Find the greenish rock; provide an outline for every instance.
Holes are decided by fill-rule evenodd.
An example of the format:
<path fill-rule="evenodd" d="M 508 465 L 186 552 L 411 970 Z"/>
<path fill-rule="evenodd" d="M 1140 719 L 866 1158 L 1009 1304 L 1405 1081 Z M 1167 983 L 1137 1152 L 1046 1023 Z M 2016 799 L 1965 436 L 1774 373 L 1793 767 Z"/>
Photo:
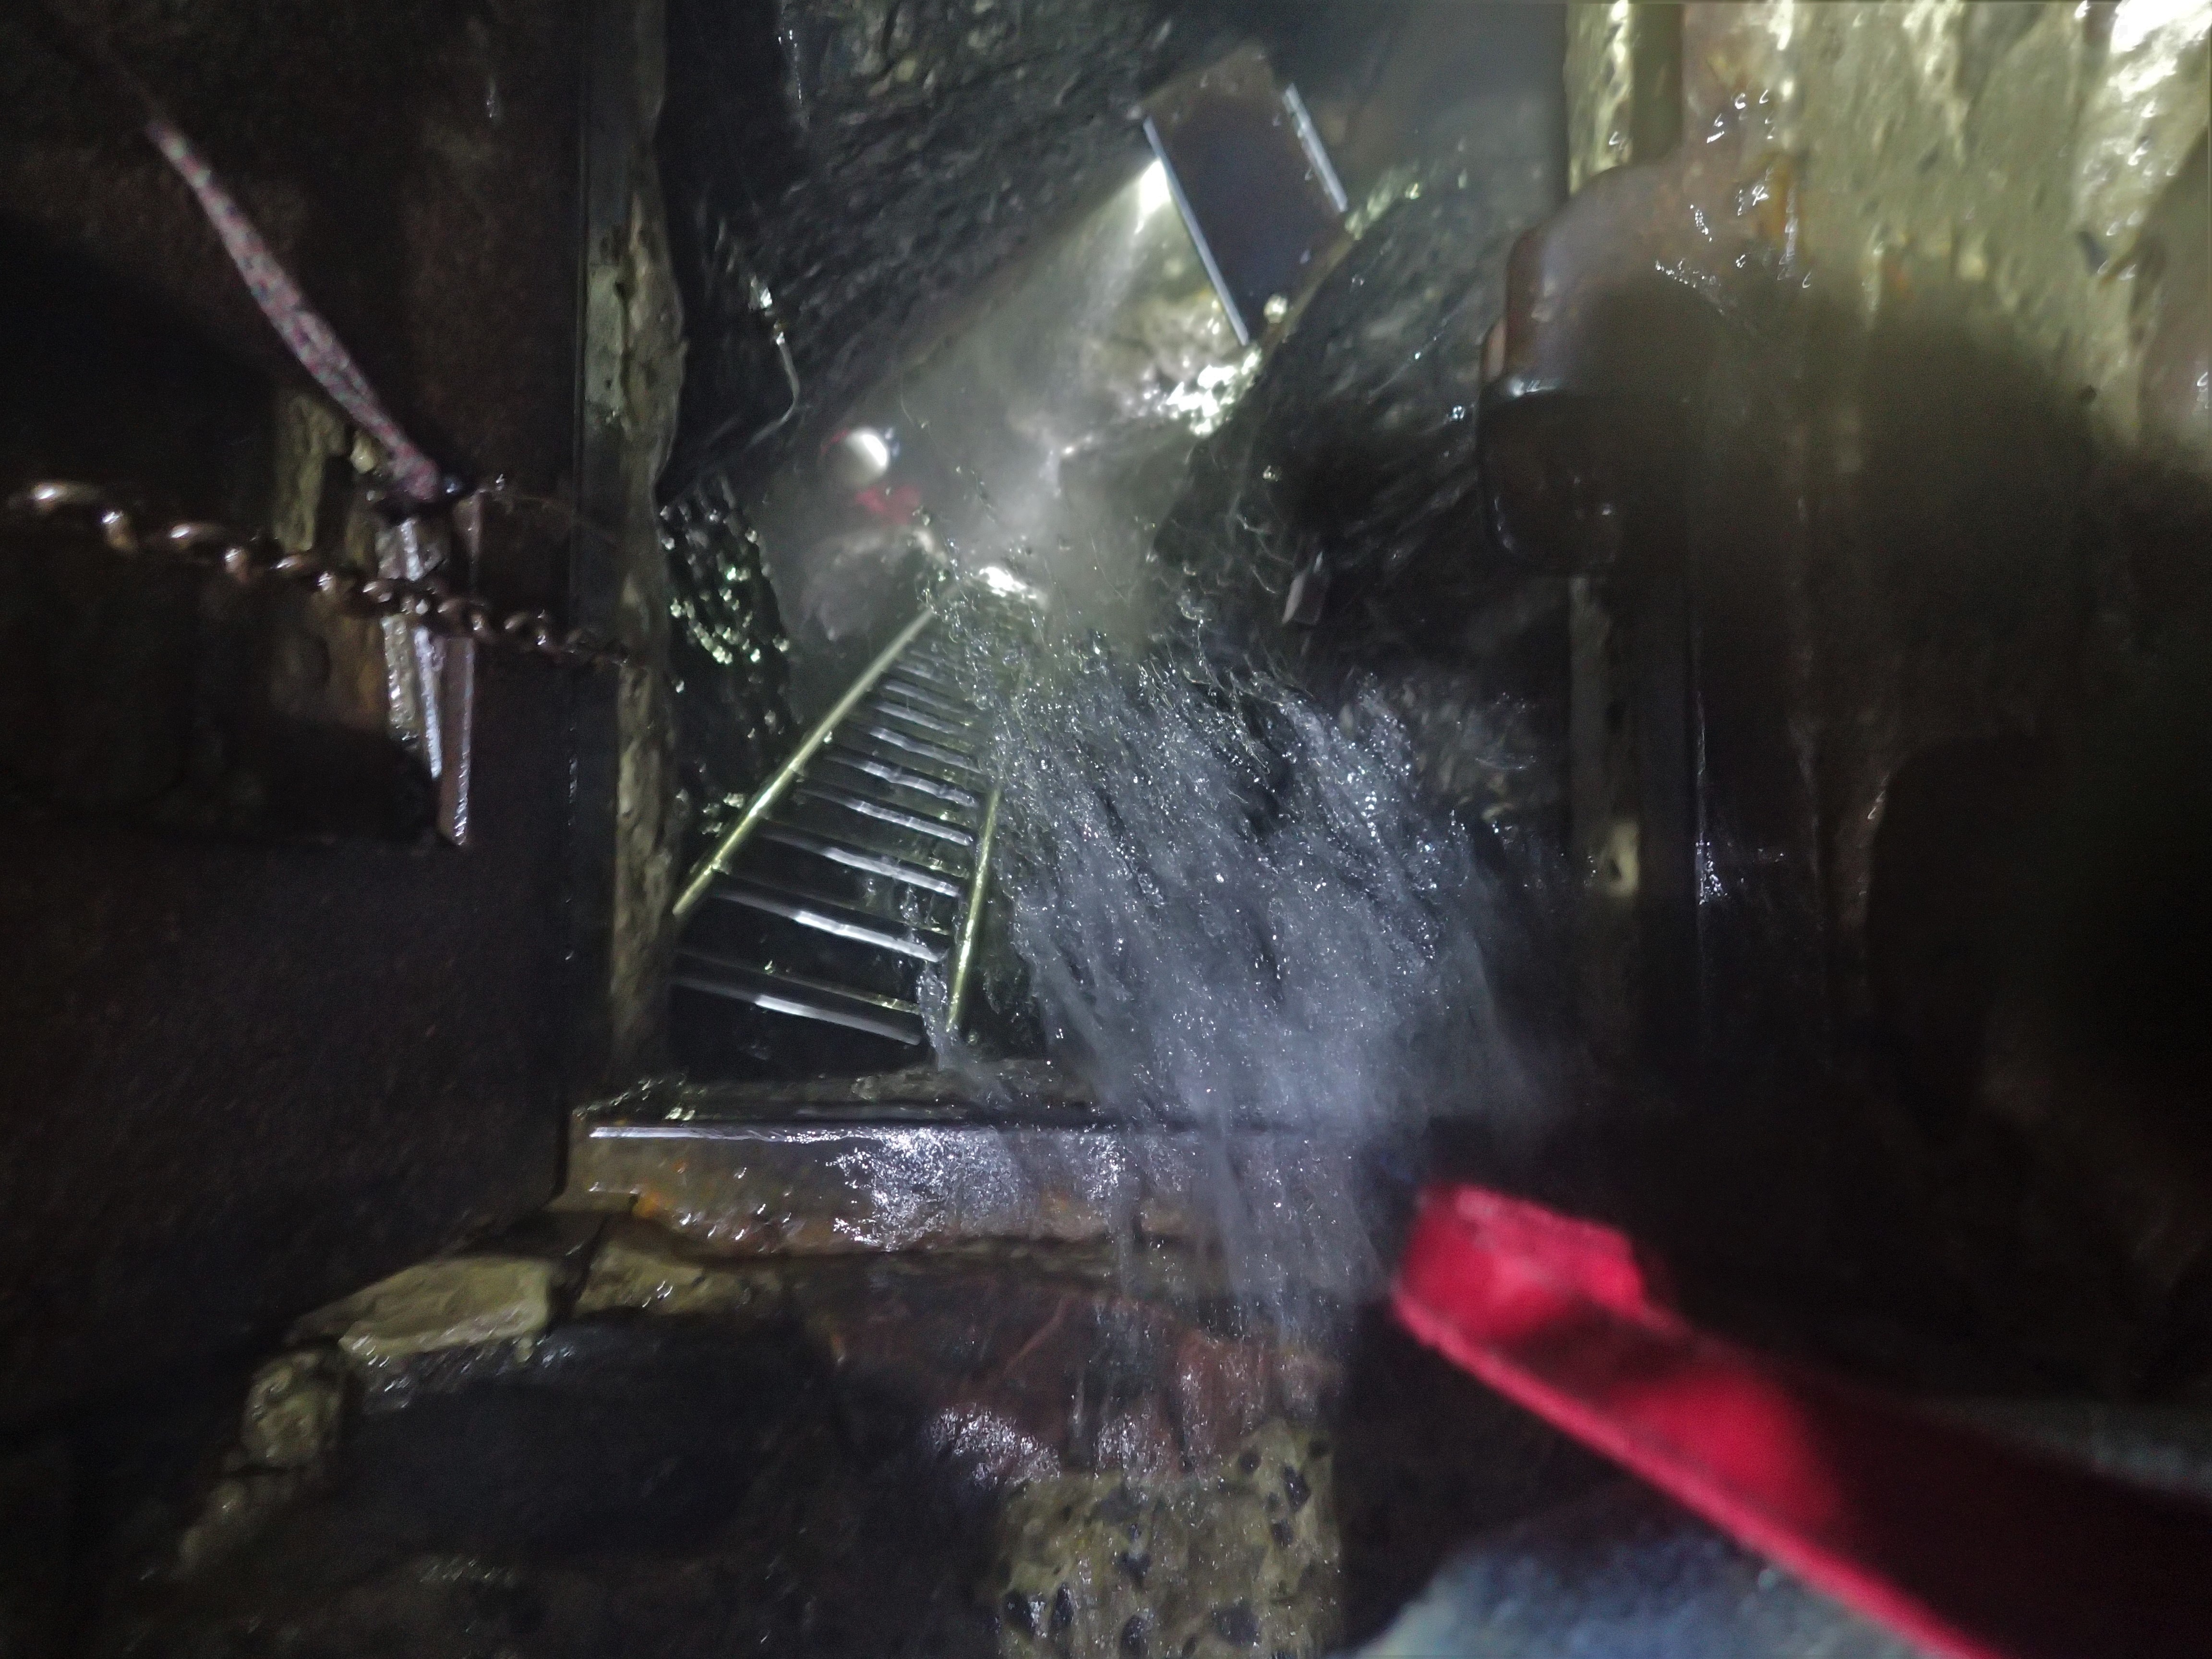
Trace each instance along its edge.
<path fill-rule="evenodd" d="M 343 1431 L 348 1396 L 344 1366 L 336 1352 L 320 1346 L 286 1352 L 265 1363 L 251 1380 L 240 1415 L 238 1441 L 222 1459 L 222 1473 L 194 1518 L 178 1538 L 170 1570 L 177 1579 L 192 1578 L 259 1536 L 272 1519 L 327 1477 Z"/>
<path fill-rule="evenodd" d="M 250 1384 L 241 1424 L 238 1453 L 246 1464 L 264 1469 L 307 1470 L 321 1465 L 335 1449 L 342 1428 L 345 1402 L 344 1377 L 332 1357 L 322 1350 L 284 1354 L 264 1365 Z"/>
<path fill-rule="evenodd" d="M 289 1506 L 311 1484 L 309 1474 L 300 1470 L 239 1469 L 217 1480 L 198 1516 L 178 1539 L 172 1575 L 179 1579 L 194 1578 L 260 1535 L 276 1515 Z"/>
<path fill-rule="evenodd" d="M 440 1351 L 508 1341 L 526 1347 L 544 1330 L 550 1318 L 556 1265 L 540 1258 L 470 1255 L 417 1263 L 311 1316 L 298 1327 L 295 1335 L 308 1338 L 335 1337 L 340 1352 L 358 1366 L 372 1368 Z"/>
<path fill-rule="evenodd" d="M 750 1315 L 768 1313 L 783 1305 L 783 1286 L 774 1269 L 735 1267 L 698 1258 L 665 1232 L 648 1224 L 625 1221 L 611 1225 L 594 1257 L 574 1309 L 578 1316 L 617 1310 L 634 1310 L 668 1315 Z"/>

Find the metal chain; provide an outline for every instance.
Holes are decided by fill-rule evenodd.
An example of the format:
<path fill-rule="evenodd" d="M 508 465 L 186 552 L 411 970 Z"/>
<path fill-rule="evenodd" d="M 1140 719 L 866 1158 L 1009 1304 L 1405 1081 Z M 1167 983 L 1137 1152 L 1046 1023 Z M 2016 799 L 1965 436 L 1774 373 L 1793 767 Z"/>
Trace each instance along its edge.
<path fill-rule="evenodd" d="M 440 636 L 538 655 L 566 667 L 620 665 L 627 658 L 621 645 L 574 629 L 565 630 L 544 610 L 521 609 L 501 614 L 483 596 L 453 592 L 438 579 L 373 576 L 310 554 L 287 551 L 264 532 L 242 535 L 216 523 L 181 520 L 142 533 L 127 509 L 107 492 L 83 482 L 49 481 L 34 483 L 9 500 L 10 515 L 36 520 L 87 518 L 109 550 L 131 557 L 149 551 L 175 556 L 248 587 L 270 579 L 331 597 L 359 615 L 403 619 Z"/>

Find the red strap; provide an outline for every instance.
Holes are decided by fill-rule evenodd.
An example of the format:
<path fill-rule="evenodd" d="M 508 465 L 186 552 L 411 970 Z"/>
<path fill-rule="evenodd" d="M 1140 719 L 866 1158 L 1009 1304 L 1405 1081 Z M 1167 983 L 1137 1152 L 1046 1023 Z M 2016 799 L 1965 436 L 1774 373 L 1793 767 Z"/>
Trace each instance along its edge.
<path fill-rule="evenodd" d="M 2212 1654 L 2212 1511 L 2039 1458 L 1893 1399 L 1761 1356 L 1695 1329 L 1666 1307 L 1631 1242 L 1619 1233 L 1479 1188 L 1443 1186 L 1427 1194 L 1395 1290 L 1397 1316 L 1419 1339 L 1504 1395 L 1615 1461 L 1801 1578 L 1936 1653 L 1963 1659 L 2174 1659 Z"/>

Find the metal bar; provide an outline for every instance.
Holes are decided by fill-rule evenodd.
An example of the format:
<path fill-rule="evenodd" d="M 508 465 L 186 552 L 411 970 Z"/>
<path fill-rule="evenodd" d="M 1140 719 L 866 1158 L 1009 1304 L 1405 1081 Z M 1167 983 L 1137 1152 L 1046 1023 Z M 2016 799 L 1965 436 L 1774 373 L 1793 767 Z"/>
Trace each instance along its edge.
<path fill-rule="evenodd" d="M 974 710 L 915 685 L 904 684 L 893 676 L 887 677 L 879 690 L 879 701 L 896 699 L 904 704 L 927 710 L 945 717 L 974 723 Z"/>
<path fill-rule="evenodd" d="M 799 793 L 805 799 L 820 800 L 917 835 L 945 842 L 964 848 L 974 844 L 976 837 L 963 829 L 934 821 L 867 799 L 863 796 L 825 785 L 810 783 Z"/>
<path fill-rule="evenodd" d="M 751 975 L 822 996 L 860 1005 L 888 1014 L 921 1020 L 922 1012 L 915 1003 L 844 985 L 835 984 L 780 968 L 769 967 L 710 950 L 685 945 L 678 950 L 678 958 L 708 969 Z"/>
<path fill-rule="evenodd" d="M 1294 126 L 1309 163 L 1340 216 L 1348 211 L 1349 199 L 1304 100 L 1295 84 L 1285 84 L 1281 100 L 1292 116 Z"/>
<path fill-rule="evenodd" d="M 816 1021 L 877 1036 L 918 1048 L 927 1040 L 924 1033 L 860 1011 L 841 1008 L 831 1004 L 811 1001 L 774 987 L 710 979 L 679 970 L 671 979 L 674 986 L 749 1004 L 767 1012 Z"/>
<path fill-rule="evenodd" d="M 946 1024 L 948 1031 L 957 1034 L 964 1017 L 971 969 L 980 932 L 981 919 L 985 899 L 1000 794 L 999 788 L 994 786 L 989 796 L 977 842 L 973 875 L 959 930 L 957 951 L 948 991 Z"/>
<path fill-rule="evenodd" d="M 885 726 L 862 723 L 853 729 L 860 734 L 954 772 L 964 772 L 981 780 L 984 774 L 975 764 L 973 754 L 918 738 Z"/>
<path fill-rule="evenodd" d="M 875 920 L 817 896 L 779 889 L 781 884 L 750 883 L 720 884 L 711 890 L 715 899 L 787 920 L 803 927 L 854 944 L 933 963 L 943 962 L 947 953 L 914 933 L 894 933 Z"/>
<path fill-rule="evenodd" d="M 681 951 L 672 984 L 782 1014 L 860 1030 L 917 1047 L 927 1040 L 920 1010 L 915 1005 L 860 992 L 708 952 Z"/>
<path fill-rule="evenodd" d="M 878 757 L 851 750 L 834 750 L 822 757 L 824 763 L 842 766 L 893 786 L 941 800 L 951 806 L 979 810 L 982 803 L 980 796 L 955 784 Z"/>
<path fill-rule="evenodd" d="M 866 746 L 874 741 L 864 731 L 856 727 L 842 730 L 834 738 L 831 751 L 822 757 L 825 761 L 853 755 L 899 767 L 951 787 L 966 788 L 970 793 L 972 809 L 980 813 L 981 792 L 987 788 L 990 780 L 978 769 L 962 769 L 963 775 L 954 775 L 951 769 L 941 769 L 908 753 L 898 751 L 887 745 L 881 748 Z"/>
<path fill-rule="evenodd" d="M 639 45 L 665 28 L 659 0 L 593 0 L 583 9 L 578 191 L 573 456 L 577 483 L 566 574 L 570 624 L 611 639 L 619 625 L 624 575 L 654 583 L 645 601 L 648 610 L 662 605 L 657 558 L 626 573 L 626 560 L 583 526 L 629 526 L 623 372 L 628 313 L 623 263 L 629 246 L 629 215 L 638 185 L 632 162 L 641 152 L 637 106 Z M 619 1072 L 612 988 L 622 980 L 616 927 L 623 713 L 615 676 L 580 683 L 569 696 L 567 925 L 571 974 L 567 1038 L 571 1086 L 597 1087 Z"/>
<path fill-rule="evenodd" d="M 963 889 L 956 883 L 915 863 L 853 845 L 781 823 L 772 823 L 757 832 L 761 840 L 777 843 L 848 868 L 945 896 L 958 898 Z"/>
<path fill-rule="evenodd" d="M 870 714 L 880 718 L 901 721 L 920 732 L 942 738 L 958 738 L 971 735 L 972 726 L 955 723 L 923 712 L 912 706 L 879 696 L 868 702 L 867 709 Z"/>
<path fill-rule="evenodd" d="M 941 668 L 941 665 L 933 664 L 926 666 L 917 662 L 911 661 L 900 665 L 900 675 L 911 679 L 927 688 L 936 688 L 942 693 L 957 691 L 959 687 L 948 673 L 933 671 Z"/>
<path fill-rule="evenodd" d="M 911 920 L 902 915 L 888 915 L 866 903 L 819 890 L 793 877 L 751 871 L 719 881 L 713 896 L 726 900 L 740 890 L 753 896 L 786 901 L 819 911 L 830 919 L 884 933 L 887 938 L 940 938 L 947 942 L 943 956 L 950 956 L 951 944 L 957 931 L 957 917 L 949 921 Z"/>
<path fill-rule="evenodd" d="M 801 775 L 809 761 L 830 739 L 840 722 L 858 706 L 915 638 L 935 617 L 934 604 L 925 604 L 921 611 L 864 671 L 837 702 L 808 733 L 791 756 L 753 795 L 738 822 L 694 872 L 680 892 L 673 908 L 674 919 L 680 926 L 696 908 L 716 878 L 727 872 L 731 860 Z"/>

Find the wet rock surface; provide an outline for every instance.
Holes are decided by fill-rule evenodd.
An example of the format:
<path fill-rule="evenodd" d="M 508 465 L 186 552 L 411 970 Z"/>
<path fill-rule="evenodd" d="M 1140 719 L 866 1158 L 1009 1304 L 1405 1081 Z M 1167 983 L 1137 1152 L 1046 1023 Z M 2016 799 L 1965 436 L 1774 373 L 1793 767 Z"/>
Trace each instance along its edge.
<path fill-rule="evenodd" d="M 243 1547 L 195 1558 L 160 1588 L 111 1609 L 94 1648 L 102 1653 L 255 1653 L 272 1638 L 298 1651 L 335 1654 L 483 1652 L 486 1643 L 533 1655 L 743 1651 L 804 1653 L 988 1652 L 988 1626 L 962 1591 L 983 1569 L 988 1540 L 912 1455 L 863 1454 L 843 1431 L 829 1372 L 805 1345 L 692 1317 L 611 1317 L 574 1319 L 550 1331 L 531 1352 L 353 1418 L 328 1479 L 263 1513 Z M 234 1503 L 220 1482 L 210 1510 Z"/>
<path fill-rule="evenodd" d="M 509 1340 L 526 1342 L 544 1330 L 550 1316 L 551 1266 L 535 1258 L 467 1255 L 418 1264 L 302 1320 L 295 1335 L 333 1335 L 340 1351 L 357 1365 L 373 1367 L 436 1352 Z"/>
<path fill-rule="evenodd" d="M 60 1652 L 70 1617 L 70 1530 L 74 1520 L 70 1448 L 62 1437 L 48 1435 L 0 1453 L 0 1514 L 8 1519 L 0 1546 L 0 1651 L 27 1659 L 45 1659 Z"/>
<path fill-rule="evenodd" d="M 343 1379 L 324 1355 L 308 1352 L 286 1355 L 261 1368 L 251 1383 L 242 1418 L 239 1451 L 247 1464 L 268 1468 L 303 1469 L 320 1464 L 336 1448 L 345 1403 Z"/>
<path fill-rule="evenodd" d="M 1476 459 L 1484 334 L 1502 303 L 1505 258 L 1515 236 L 1550 205 L 1546 179 L 1523 166 L 1445 155 L 1396 177 L 1382 210 L 1318 289 L 1224 427 L 1194 455 L 1183 495 L 1160 529 L 1155 549 L 1187 610 L 1203 616 L 1220 649 L 1258 654 L 1364 726 L 1380 716 L 1402 724 L 1423 795 L 1481 830 L 1477 843 L 1502 852 L 1518 890 L 1550 883 L 1565 829 L 1568 661 L 1565 583 L 1514 565 L 1493 544 L 1481 520 Z M 1518 948 L 1498 955 L 1518 965 L 1531 958 Z"/>
<path fill-rule="evenodd" d="M 808 1328 L 837 1365 L 865 1422 L 872 1400 L 898 1422 L 919 1408 L 924 1438 L 951 1474 L 981 1495 L 1010 1483 L 1072 1472 L 1121 1472 L 1133 1480 L 1168 1478 L 1215 1463 L 1272 1415 L 1316 1419 L 1334 1369 L 1310 1352 L 1215 1333 L 1183 1314 L 1080 1281 L 979 1268 L 921 1273 L 891 1262 L 827 1279 L 800 1295 Z"/>
<path fill-rule="evenodd" d="M 1325 279 L 1226 424 L 1194 456 L 1184 496 L 1160 532 L 1158 553 L 1215 605 L 1233 641 L 1295 657 L 1300 641 L 1284 626 L 1293 579 L 1320 558 L 1325 576 L 1305 622 L 1317 645 L 1371 665 L 1414 651 L 1435 653 L 1517 574 L 1501 569 L 1478 520 L 1474 460 L 1483 337 L 1502 303 L 1505 258 L 1515 235 L 1550 205 L 1540 189 L 1515 171 L 1499 178 L 1432 163 L 1427 177 L 1412 179 Z"/>
<path fill-rule="evenodd" d="M 677 477 L 699 464 L 701 441 L 736 422 L 738 441 L 780 416 L 791 399 L 749 288 L 757 275 L 786 321 L 805 399 L 804 415 L 745 463 L 764 466 L 783 446 L 838 413 L 935 313 L 969 295 L 1009 256 L 1134 170 L 1144 151 L 1135 106 L 1208 34 L 1204 9 L 1189 16 L 1148 0 L 1079 0 L 1054 6 L 1000 0 L 780 0 L 725 7 L 678 0 L 669 8 L 673 73 L 663 149 L 693 348 Z"/>
<path fill-rule="evenodd" d="M 1318 1654 L 1334 1639 L 1341 1601 L 1340 1438 L 1328 1423 L 1340 1371 L 1188 1299 L 1138 1300 L 1114 1290 L 1114 1265 L 997 1253 L 860 1263 L 718 1261 L 643 1223 L 606 1227 L 527 1351 L 505 1337 L 406 1355 L 407 1389 L 324 1340 L 280 1354 L 244 1383 L 185 1523 L 95 1557 L 115 1563 L 89 1650 L 102 1655 L 304 1653 L 588 1655 L 750 1651 L 790 1655 Z"/>
<path fill-rule="evenodd" d="M 1311 1430 L 1301 1435 L 1279 1419 L 1264 1425 L 1214 1463 L 1181 1478 L 1141 1483 L 1091 1474 L 1045 1480 L 1024 1486 L 1008 1502 L 1000 1522 L 1006 1573 L 986 1590 L 999 1590 L 1002 1654 L 1136 1659 L 1152 1655 L 1229 1659 L 1247 1653 L 1310 1656 L 1327 1650 L 1337 1627 L 1338 1552 L 1328 1440 Z"/>
<path fill-rule="evenodd" d="M 68 13 L 107 43 L 204 149 L 399 418 L 456 470 L 506 471 L 525 489 L 545 489 L 568 463 L 573 402 L 571 170 L 542 164 L 574 128 L 580 9 L 489 7 L 467 17 L 418 0 L 371 14 L 302 17 L 264 0 L 228 0 L 184 12 L 143 0 L 103 0 Z M 191 197 L 141 133 L 137 118 L 56 52 L 27 12 L 5 21 L 5 146 L 0 146 L 0 193 L 15 231 L 78 252 L 164 301 L 240 360 L 289 380 L 298 374 Z M 483 326 L 483 307 L 496 295 L 503 326 Z"/>
<path fill-rule="evenodd" d="M 1681 1637 L 1665 1654 L 1892 1656 L 1876 1635 L 1523 1415 L 1371 1313 L 1346 1329 L 1330 1364 L 1185 1290 L 1132 1297 L 1113 1260 L 1002 1249 L 860 1261 L 717 1260 L 642 1222 L 605 1225 L 556 1285 L 556 1316 L 526 1352 L 505 1340 L 409 1356 L 411 1389 L 383 1388 L 329 1343 L 295 1348 L 207 1396 L 228 1399 L 228 1417 L 164 1422 L 162 1468 L 131 1470 L 132 1425 L 78 1478 L 67 1449 L 0 1467 L 10 1491 L 41 1491 L 96 1546 L 62 1568 L 41 1616 L 87 1619 L 82 1650 L 99 1657 L 509 1654 L 521 1659 L 722 1654 L 1028 1659 L 1315 1656 L 1377 1638 L 1377 1656 L 1589 1652 L 1591 1640 Z M 166 1527 L 157 1489 L 190 1495 L 190 1509 Z"/>
<path fill-rule="evenodd" d="M 282 1355 L 258 1370 L 248 1385 L 235 1446 L 222 1457 L 222 1471 L 196 1517 L 178 1539 L 166 1573 L 189 1577 L 250 1544 L 280 1513 L 326 1476 L 338 1446 L 349 1398 L 345 1367 L 328 1349 L 307 1349 Z"/>
<path fill-rule="evenodd" d="M 666 1315 L 765 1316 L 782 1306 L 781 1278 L 771 1268 L 742 1267 L 698 1256 L 663 1230 L 636 1223 L 617 1222 L 599 1245 L 573 1310 L 579 1317 L 623 1310 Z"/>

